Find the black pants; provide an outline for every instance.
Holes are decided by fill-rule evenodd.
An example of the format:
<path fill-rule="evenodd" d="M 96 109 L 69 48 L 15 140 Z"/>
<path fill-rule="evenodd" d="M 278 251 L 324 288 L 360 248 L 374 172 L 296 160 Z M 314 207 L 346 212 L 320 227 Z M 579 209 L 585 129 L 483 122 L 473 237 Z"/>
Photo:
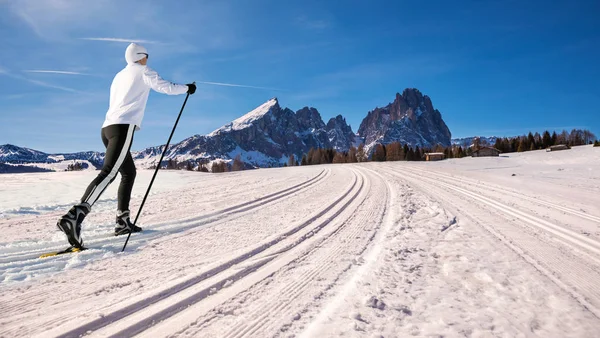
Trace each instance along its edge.
<path fill-rule="evenodd" d="M 133 140 L 135 125 L 122 124 L 106 126 L 101 131 L 101 137 L 106 149 L 106 153 L 103 166 L 99 175 L 91 182 L 81 200 L 91 205 L 95 203 L 104 191 L 114 180 L 118 171 L 121 175 L 121 180 L 118 192 L 118 210 L 124 211 L 129 209 L 129 205 L 131 193 L 136 175 L 136 169 L 130 151 Z"/>

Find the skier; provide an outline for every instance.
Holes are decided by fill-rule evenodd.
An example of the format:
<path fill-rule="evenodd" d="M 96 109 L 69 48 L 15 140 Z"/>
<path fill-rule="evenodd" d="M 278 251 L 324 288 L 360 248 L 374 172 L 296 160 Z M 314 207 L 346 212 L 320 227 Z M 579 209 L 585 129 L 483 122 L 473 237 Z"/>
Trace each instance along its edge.
<path fill-rule="evenodd" d="M 118 191 L 118 208 L 116 219 L 115 236 L 132 232 L 139 232 L 143 230 L 130 221 L 129 202 L 136 174 L 134 162 L 130 153 L 134 132 L 140 129 L 150 89 L 164 94 L 175 95 L 188 93 L 194 95 L 196 88 L 195 84 L 182 85 L 169 82 L 161 78 L 157 72 L 147 66 L 148 54 L 147 49 L 137 43 L 132 43 L 126 48 L 125 56 L 128 65 L 114 77 L 110 90 L 110 102 L 104 123 L 101 130 L 101 137 L 106 149 L 103 167 L 98 175 L 88 186 L 79 204 L 74 205 L 69 211 L 58 220 L 57 227 L 66 235 L 71 247 L 83 249 L 83 241 L 81 237 L 81 223 L 90 211 L 92 207 L 107 187 L 116 177 L 118 171 L 121 175 L 121 180 Z"/>

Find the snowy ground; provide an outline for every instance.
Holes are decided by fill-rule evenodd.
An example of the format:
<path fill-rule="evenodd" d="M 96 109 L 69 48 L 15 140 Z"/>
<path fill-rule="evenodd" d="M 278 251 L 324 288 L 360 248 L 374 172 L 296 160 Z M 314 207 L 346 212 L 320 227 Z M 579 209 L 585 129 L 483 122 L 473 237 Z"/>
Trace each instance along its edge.
<path fill-rule="evenodd" d="M 140 219 L 145 233 L 133 235 L 126 253 L 118 253 L 125 239 L 111 236 L 116 190 L 116 183 L 104 195 L 84 224 L 84 240 L 90 251 L 39 260 L 38 254 L 64 247 L 64 237 L 55 230 L 54 222 L 80 195 L 94 172 L 37 173 L 0 176 L 0 318 L 0 336 L 85 337 L 325 337 L 442 337 L 599 337 L 600 327 L 600 149 L 586 146 L 552 154 L 540 151 L 489 158 L 451 160 L 434 163 L 375 163 L 267 169 L 215 175 L 192 172 L 161 171 Z M 152 173 L 140 170 L 131 209 L 136 210 Z"/>

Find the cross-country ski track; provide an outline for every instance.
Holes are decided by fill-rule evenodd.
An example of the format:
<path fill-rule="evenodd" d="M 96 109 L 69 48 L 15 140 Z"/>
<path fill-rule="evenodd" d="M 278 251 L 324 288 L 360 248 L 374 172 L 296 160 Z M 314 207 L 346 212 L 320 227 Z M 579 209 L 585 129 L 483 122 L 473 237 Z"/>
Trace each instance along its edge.
<path fill-rule="evenodd" d="M 500 159 L 465 159 L 440 164 L 397 162 L 309 166 L 216 174 L 160 172 L 157 182 L 164 182 L 149 199 L 142 215 L 144 233 L 132 235 L 126 253 L 119 253 L 125 238 L 111 236 L 115 202 L 109 190 L 84 223 L 84 240 L 90 251 L 38 260 L 39 254 L 64 247 L 64 240 L 54 227 L 55 219 L 80 191 L 75 185 L 67 196 L 43 207 L 25 206 L 35 214 L 9 209 L 0 224 L 6 234 L 0 245 L 0 337 L 340 337 L 468 336 L 479 337 L 596 337 L 600 331 L 600 244 L 599 174 L 579 175 L 572 185 L 556 178 L 560 171 L 536 179 L 537 167 L 527 168 L 535 174 L 521 178 Z M 540 151 L 510 159 L 521 166 L 545 155 Z M 58 184 L 69 173 L 45 174 Z M 136 187 L 149 179 L 150 173 L 141 170 Z M 133 201 L 139 203 L 141 190 L 135 190 Z M 6 174 L 8 181 L 24 178 Z M 589 146 L 575 151 L 590 152 Z"/>

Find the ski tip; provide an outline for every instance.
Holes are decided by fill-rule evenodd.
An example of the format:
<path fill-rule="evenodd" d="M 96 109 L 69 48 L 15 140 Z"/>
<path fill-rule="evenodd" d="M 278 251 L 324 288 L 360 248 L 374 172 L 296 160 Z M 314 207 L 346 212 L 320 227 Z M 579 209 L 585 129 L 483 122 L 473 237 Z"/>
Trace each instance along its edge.
<path fill-rule="evenodd" d="M 80 248 L 70 247 L 66 249 L 61 251 L 46 253 L 39 256 L 39 258 L 44 258 L 51 257 L 64 254 L 71 253 L 79 252 L 88 249 L 86 248 Z"/>

